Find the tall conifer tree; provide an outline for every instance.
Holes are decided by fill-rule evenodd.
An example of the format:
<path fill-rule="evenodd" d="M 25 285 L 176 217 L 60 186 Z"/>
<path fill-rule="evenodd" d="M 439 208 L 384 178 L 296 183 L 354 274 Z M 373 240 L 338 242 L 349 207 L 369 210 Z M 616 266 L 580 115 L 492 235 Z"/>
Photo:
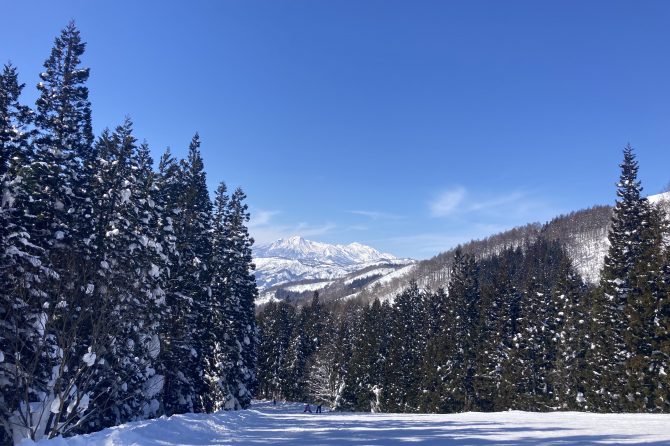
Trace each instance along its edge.
<path fill-rule="evenodd" d="M 625 362 L 630 352 L 625 340 L 628 323 L 626 309 L 634 287 L 633 274 L 643 249 L 643 237 L 649 217 L 649 206 L 642 194 L 642 188 L 638 177 L 638 164 L 632 149 L 629 144 L 624 150 L 620 178 L 617 184 L 617 200 L 613 212 L 608 238 L 610 245 L 601 276 L 600 291 L 596 294 L 592 316 L 592 329 L 594 348 L 589 351 L 589 361 L 593 371 L 591 386 L 595 392 L 591 399 L 601 411 L 619 411 L 623 409 L 627 383 L 625 375 Z"/>

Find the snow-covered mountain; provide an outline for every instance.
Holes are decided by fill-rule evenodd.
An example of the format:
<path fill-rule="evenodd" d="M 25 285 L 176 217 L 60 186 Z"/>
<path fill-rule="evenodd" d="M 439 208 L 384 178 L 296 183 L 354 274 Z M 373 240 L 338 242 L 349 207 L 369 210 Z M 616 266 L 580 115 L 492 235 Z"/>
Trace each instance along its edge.
<path fill-rule="evenodd" d="M 404 261 L 390 254 L 380 252 L 371 247 L 357 243 L 353 243 L 346 245 L 336 245 L 307 240 L 297 235 L 255 248 L 254 252 L 256 268 L 256 277 L 258 285 L 261 290 L 283 283 L 317 279 L 335 279 L 375 264 L 403 262 Z"/>
<path fill-rule="evenodd" d="M 612 208 L 608 206 L 596 206 L 557 217 L 544 225 L 537 223 L 533 223 L 464 244 L 462 249 L 480 259 L 486 258 L 496 254 L 507 248 L 527 246 L 541 236 L 558 241 L 562 244 L 580 275 L 589 283 L 597 283 L 609 244 L 607 237 Z M 408 285 L 409 280 L 416 280 L 419 286 L 434 289 L 447 286 L 453 257 L 453 250 L 449 250 L 427 260 L 372 266 L 351 272 L 336 279 L 326 278 L 316 280 L 297 282 L 289 280 L 282 285 L 265 289 L 257 303 L 262 303 L 288 295 L 302 300 L 310 297 L 309 291 L 318 289 L 324 299 L 350 299 L 354 298 L 391 300 Z M 670 217 L 670 191 L 661 194 L 648 196 L 649 202 L 662 208 Z"/>

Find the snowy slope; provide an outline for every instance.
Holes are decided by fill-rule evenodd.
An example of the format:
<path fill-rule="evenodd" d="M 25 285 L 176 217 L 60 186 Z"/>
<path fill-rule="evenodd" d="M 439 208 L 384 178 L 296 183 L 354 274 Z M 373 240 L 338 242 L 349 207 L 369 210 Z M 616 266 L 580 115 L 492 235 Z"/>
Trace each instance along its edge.
<path fill-rule="evenodd" d="M 575 268 L 586 281 L 590 283 L 596 283 L 600 277 L 600 271 L 604 263 L 605 257 L 609 248 L 609 242 L 607 238 L 608 232 L 608 227 L 603 227 L 595 234 L 590 234 L 586 231 L 582 231 L 577 228 L 572 237 L 571 243 L 568 243 L 566 248 Z M 647 196 L 648 201 L 652 204 L 660 207 L 665 210 L 670 218 L 670 192 Z"/>
<path fill-rule="evenodd" d="M 387 414 L 326 412 L 322 414 L 302 414 L 302 405 L 260 402 L 245 411 L 179 415 L 148 421 L 130 423 L 89 435 L 37 442 L 38 446 L 96 446 L 117 445 L 140 446 L 228 445 L 244 446 L 251 445 L 340 445 L 410 445 L 434 446 L 469 445 L 473 446 L 512 445 L 553 445 L 572 446 L 640 444 L 670 445 L 670 415 L 634 414 L 597 414 L 570 412 L 536 413 L 514 411 L 493 413 L 431 414 Z M 23 441 L 22 446 L 35 445 L 29 441 Z"/>
<path fill-rule="evenodd" d="M 540 236 L 540 232 L 544 230 L 544 236 L 560 241 L 583 279 L 589 283 L 597 283 L 609 245 L 607 237 L 612 208 L 600 206 L 575 212 L 555 218 L 545 227 L 539 224 L 531 224 L 494 235 L 482 240 L 474 241 L 465 245 L 464 249 L 479 258 L 486 258 L 506 248 L 520 246 L 531 242 Z M 349 299 L 365 294 L 368 299 L 391 300 L 406 287 L 410 279 L 416 280 L 420 287 L 435 289 L 442 287 L 446 288 L 448 284 L 453 252 L 448 251 L 428 260 L 421 261 L 380 278 L 366 285 L 364 289 L 344 296 Z M 670 218 L 670 191 L 647 197 L 650 203 L 662 207 Z"/>
<path fill-rule="evenodd" d="M 271 244 L 258 247 L 254 250 L 257 282 L 261 290 L 283 283 L 315 279 L 334 279 L 377 263 L 398 260 L 395 256 L 380 252 L 368 246 L 357 243 L 353 243 L 346 245 L 335 245 L 312 241 L 296 236 L 285 239 L 281 239 Z"/>

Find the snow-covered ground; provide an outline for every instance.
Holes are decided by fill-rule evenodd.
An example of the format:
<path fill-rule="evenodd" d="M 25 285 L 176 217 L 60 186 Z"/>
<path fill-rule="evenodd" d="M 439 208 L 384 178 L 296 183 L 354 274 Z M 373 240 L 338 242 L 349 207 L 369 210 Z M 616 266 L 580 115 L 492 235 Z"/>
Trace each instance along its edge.
<path fill-rule="evenodd" d="M 511 412 L 440 415 L 347 413 L 303 414 L 301 404 L 279 404 L 275 406 L 267 402 L 256 402 L 250 410 L 235 412 L 222 412 L 210 415 L 200 414 L 181 415 L 149 421 L 132 423 L 85 436 L 38 442 L 39 446 L 104 446 L 240 445 L 344 445 L 476 445 L 620 445 L 627 444 L 670 445 L 670 415 L 624 414 L 595 414 L 568 412 L 548 413 Z M 35 445 L 24 440 L 21 446 Z"/>

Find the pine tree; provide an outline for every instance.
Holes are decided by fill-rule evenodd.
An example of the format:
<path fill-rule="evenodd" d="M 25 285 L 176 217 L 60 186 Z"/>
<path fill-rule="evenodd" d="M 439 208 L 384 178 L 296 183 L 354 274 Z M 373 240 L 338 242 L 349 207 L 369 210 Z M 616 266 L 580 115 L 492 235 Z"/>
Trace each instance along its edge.
<path fill-rule="evenodd" d="M 499 379 L 499 385 L 494 400 L 494 406 L 496 410 L 505 410 L 518 408 L 517 396 L 519 392 L 518 387 L 520 380 L 520 365 L 516 359 L 515 353 L 519 346 L 517 337 L 521 330 L 522 318 L 522 290 L 516 285 L 515 280 L 505 281 L 496 300 L 498 312 L 501 316 L 497 330 L 499 339 L 497 352 L 498 360 L 494 362 L 494 367 L 499 367 L 491 374 L 495 379 Z M 508 259 L 506 265 L 521 264 L 523 257 L 521 249 L 514 251 L 507 251 Z"/>
<path fill-rule="evenodd" d="M 484 411 L 503 410 L 511 407 L 511 387 L 516 385 L 516 381 L 505 381 L 512 347 L 511 340 L 518 329 L 520 294 L 514 285 L 520 268 L 522 254 L 520 250 L 506 250 L 482 264 L 481 270 L 486 273 L 480 281 L 480 289 L 482 305 L 481 330 L 480 332 L 481 342 L 477 364 L 475 384 L 479 409 Z"/>
<path fill-rule="evenodd" d="M 451 402 L 449 411 L 471 411 L 477 406 L 475 383 L 476 363 L 480 339 L 480 295 L 478 279 L 478 266 L 474 259 L 470 256 L 462 254 L 461 250 L 457 249 L 454 255 L 454 260 L 448 290 L 451 317 L 449 322 L 451 327 L 444 342 L 452 344 L 448 347 L 447 362 L 444 366 L 445 370 L 444 381 L 447 391 L 451 393 Z"/>
<path fill-rule="evenodd" d="M 272 302 L 265 306 L 258 318 L 258 323 L 260 338 L 258 357 L 259 380 L 260 394 L 270 398 L 286 398 L 286 389 L 291 385 L 288 378 L 288 372 L 285 367 L 287 354 L 291 341 L 296 320 L 295 308 L 285 300 L 277 303 Z"/>
<path fill-rule="evenodd" d="M 557 242 L 549 242 L 541 238 L 530 247 L 525 254 L 525 276 L 519 323 L 519 330 L 514 339 L 516 348 L 513 352 L 513 360 L 519 365 L 518 374 L 519 378 L 517 386 L 520 395 L 517 407 L 527 410 L 549 410 L 555 405 L 553 384 L 551 378 L 557 354 L 559 311 L 552 292 L 556 278 L 557 266 L 565 255 Z"/>
<path fill-rule="evenodd" d="M 422 380 L 420 387 L 422 391 L 419 397 L 419 407 L 422 412 L 442 412 L 450 410 L 449 406 L 451 399 L 451 395 L 444 384 L 445 374 L 444 365 L 448 363 L 449 359 L 451 343 L 450 337 L 451 307 L 448 296 L 442 288 L 436 292 L 427 294 L 426 299 L 426 325 L 428 329 L 428 337 L 425 354 L 421 368 Z"/>
<path fill-rule="evenodd" d="M 305 331 L 305 318 L 304 312 L 299 312 L 293 329 L 290 342 L 284 358 L 284 363 L 282 367 L 284 370 L 284 383 L 282 392 L 285 397 L 292 401 L 304 401 L 306 396 L 307 386 L 307 367 L 309 343 Z"/>
<path fill-rule="evenodd" d="M 346 385 L 347 377 L 349 371 L 350 361 L 353 351 L 353 342 L 355 338 L 355 329 L 360 318 L 360 313 L 355 305 L 346 305 L 339 317 L 335 320 L 334 333 L 334 340 L 332 343 L 332 384 L 336 391 L 336 395 L 332 407 L 337 410 L 349 411 L 353 409 L 355 402 L 355 389 Z"/>
<path fill-rule="evenodd" d="M 159 212 L 158 233 L 163 238 L 164 256 L 167 271 L 164 288 L 165 298 L 164 320 L 159 332 L 161 347 L 158 359 L 159 370 L 164 376 L 162 399 L 159 412 L 169 415 L 186 412 L 192 408 L 192 399 L 186 400 L 193 395 L 192 386 L 180 367 L 185 358 L 191 358 L 192 354 L 186 317 L 191 311 L 192 303 L 180 290 L 181 279 L 180 270 L 181 255 L 177 247 L 178 220 L 181 212 L 180 203 L 182 192 L 182 181 L 179 166 L 169 149 L 162 156 L 159 163 L 159 171 L 156 181 L 157 186 L 156 199 Z"/>
<path fill-rule="evenodd" d="M 586 354 L 590 346 L 588 327 L 588 310 L 587 299 L 589 295 L 581 279 L 573 269 L 569 260 L 566 255 L 558 266 L 558 281 L 554 286 L 552 290 L 553 299 L 556 303 L 558 311 L 557 315 L 556 340 L 558 349 L 553 372 L 551 376 L 551 382 L 554 389 L 554 400 L 558 408 L 571 410 L 588 409 L 588 402 L 585 397 L 587 393 L 588 371 L 588 365 L 586 361 Z"/>
<path fill-rule="evenodd" d="M 654 322 L 653 345 L 652 362 L 653 360 L 655 377 L 654 402 L 655 410 L 666 413 L 670 411 L 670 370 L 670 246 L 665 245 L 663 253 L 662 285 L 664 289 L 656 303 L 656 317 Z M 667 219 L 659 226 L 667 238 L 670 233 L 669 226 Z"/>
<path fill-rule="evenodd" d="M 646 219 L 642 221 L 640 229 L 641 235 L 639 256 L 633 268 L 631 280 L 631 287 L 624 312 L 628 323 L 624 336 L 628 357 L 625 363 L 627 381 L 625 406 L 627 411 L 636 412 L 654 411 L 658 407 L 656 402 L 660 368 L 664 362 L 662 356 L 657 353 L 659 349 L 656 340 L 656 326 L 659 322 L 658 311 L 659 302 L 668 294 L 664 281 L 664 236 L 667 232 L 662 211 L 647 204 Z"/>
<path fill-rule="evenodd" d="M 32 111 L 18 101 L 24 85 L 19 83 L 16 69 L 10 65 L 5 65 L 0 76 L 0 358 L 0 443 L 11 438 L 13 429 L 26 424 L 20 422 L 23 407 L 38 399 L 39 385 L 35 381 L 35 365 L 41 353 L 39 332 L 36 328 L 43 300 L 41 277 L 50 275 L 50 271 L 42 265 L 41 257 L 44 252 L 30 240 L 32 218 L 29 209 L 33 185 L 28 182 L 27 171 L 34 159 L 30 125 L 32 121 Z"/>
<path fill-rule="evenodd" d="M 236 331 L 238 324 L 239 300 L 236 295 L 232 295 L 228 282 L 229 258 L 228 253 L 229 237 L 226 226 L 229 198 L 225 183 L 221 182 L 217 189 L 214 201 L 211 269 L 212 285 L 211 328 L 214 341 L 213 350 L 208 359 L 207 377 L 210 387 L 210 396 L 213 401 L 213 409 L 235 408 L 237 404 L 237 383 L 235 379 L 235 369 L 241 360 L 240 350 L 237 344 Z"/>
<path fill-rule="evenodd" d="M 349 362 L 345 379 L 345 387 L 352 390 L 352 408 L 357 411 L 379 411 L 381 389 L 383 385 L 383 376 L 389 341 L 385 326 L 388 317 L 379 301 L 375 300 L 371 305 L 364 307 L 352 347 L 352 354 Z"/>
<path fill-rule="evenodd" d="M 40 263 L 54 272 L 43 277 L 41 307 L 37 316 L 40 338 L 38 342 L 40 353 L 39 365 L 33 375 L 40 384 L 40 398 L 30 406 L 35 410 L 34 415 L 23 417 L 28 420 L 30 436 L 34 438 L 49 437 L 69 432 L 76 424 L 79 416 L 87 408 L 78 397 L 76 403 L 72 406 L 71 385 L 85 378 L 77 374 L 84 353 L 89 346 L 90 319 L 87 315 L 92 305 L 86 291 L 91 273 L 91 240 L 92 226 L 91 201 L 88 195 L 92 179 L 90 165 L 94 157 L 88 90 L 85 84 L 89 74 L 88 69 L 79 67 L 85 46 L 75 26 L 71 23 L 56 39 L 38 86 L 40 92 L 35 117 L 36 135 L 34 139 L 35 151 L 34 159 L 26 173 L 26 182 L 31 185 L 29 212 L 32 219 L 29 230 L 31 243 L 44 249 Z M 32 418 L 39 419 L 41 423 L 33 423 Z"/>
<path fill-rule="evenodd" d="M 384 410 L 391 412 L 415 412 L 419 406 L 418 394 L 417 390 L 421 381 L 421 376 L 416 372 L 420 368 L 426 345 L 426 334 L 423 324 L 423 294 L 415 282 L 410 282 L 409 287 L 397 296 L 393 306 L 393 311 L 389 323 L 390 337 L 388 359 L 386 365 L 384 388 Z"/>
<path fill-rule="evenodd" d="M 635 267 L 639 262 L 643 246 L 642 238 L 649 216 L 649 207 L 645 198 L 641 196 L 642 188 L 637 178 L 638 164 L 632 149 L 629 144 L 624 150 L 624 159 L 621 165 L 621 175 L 617 187 L 617 201 L 614 208 L 608 238 L 610 245 L 601 276 L 600 290 L 595 296 L 592 318 L 592 331 L 594 347 L 589 351 L 589 363 L 593 372 L 591 386 L 596 391 L 590 399 L 600 411 L 620 411 L 625 405 L 627 381 L 625 374 L 625 362 L 630 352 L 624 339 L 628 324 L 626 308 L 634 286 L 633 277 Z"/>
<path fill-rule="evenodd" d="M 89 417 L 88 425 L 99 428 L 142 418 L 156 412 L 156 403 L 150 402 L 160 390 L 155 387 L 161 379 L 155 376 L 156 360 L 159 349 L 158 331 L 160 318 L 159 311 L 163 298 L 160 282 L 162 246 L 157 243 L 153 225 L 156 217 L 151 206 L 151 186 L 146 183 L 151 179 L 145 147 L 141 153 L 132 134 L 132 123 L 127 120 L 111 134 L 105 132 L 98 142 L 98 165 L 96 179 L 94 211 L 96 226 L 96 238 L 95 264 L 99 266 L 86 292 L 97 302 L 96 309 L 109 315 L 112 319 L 102 321 L 104 328 L 96 326 L 96 317 L 92 315 L 91 320 L 93 327 L 90 346 L 97 357 L 104 359 L 98 371 L 92 372 L 95 376 L 91 394 L 98 407 L 94 417 Z"/>
<path fill-rule="evenodd" d="M 145 304 L 140 308 L 139 313 L 144 324 L 140 337 L 146 356 L 143 366 L 146 379 L 143 383 L 138 416 L 145 418 L 158 416 L 163 392 L 164 375 L 160 367 L 159 357 L 161 349 L 160 333 L 165 322 L 166 302 L 165 288 L 169 275 L 169 252 L 172 247 L 171 238 L 164 233 L 161 224 L 163 208 L 160 204 L 157 177 L 153 170 L 153 161 L 147 143 L 139 144 L 131 159 L 131 167 L 135 172 L 136 185 L 134 194 L 136 210 L 134 225 L 136 229 L 138 242 L 134 244 L 139 251 L 141 268 L 135 269 L 134 288 L 139 292 L 139 296 Z"/>
<path fill-rule="evenodd" d="M 248 207 L 244 202 L 246 196 L 242 189 L 237 188 L 230 198 L 224 220 L 224 232 L 226 236 L 225 250 L 227 270 L 226 274 L 228 290 L 232 305 L 228 306 L 228 319 L 235 322 L 235 329 L 234 333 L 239 351 L 239 360 L 236 364 L 234 381 L 237 387 L 236 392 L 236 398 L 240 407 L 245 408 L 249 406 L 252 396 L 258 385 L 256 374 L 258 337 L 255 319 L 255 301 L 258 293 L 253 273 L 254 267 L 252 253 L 253 240 L 248 233 L 247 224 L 250 218 Z"/>
<path fill-rule="evenodd" d="M 166 354 L 166 380 L 164 402 L 167 413 L 179 413 L 195 411 L 211 411 L 213 404 L 208 395 L 209 386 L 204 372 L 214 344 L 209 330 L 202 328 L 208 326 L 211 302 L 210 273 L 208 266 L 211 255 L 211 225 L 212 211 L 207 189 L 203 163 L 200 153 L 200 140 L 197 134 L 190 141 L 188 159 L 180 161 L 178 167 L 167 157 L 162 164 L 166 174 L 177 175 L 171 192 L 176 200 L 176 207 L 172 208 L 176 247 L 179 256 L 173 267 L 169 283 L 168 304 L 171 314 L 171 321 L 165 329 L 172 330 L 169 350 Z"/>
<path fill-rule="evenodd" d="M 38 132 L 35 139 L 37 162 L 34 166 L 33 180 L 39 182 L 41 193 L 35 197 L 35 213 L 37 220 L 35 239 L 40 246 L 48 247 L 51 260 L 61 265 L 78 257 L 77 254 L 87 254 L 84 245 L 90 234 L 90 202 L 85 195 L 91 184 L 90 169 L 86 168 L 94 158 L 90 103 L 88 99 L 88 89 L 85 84 L 89 76 L 89 69 L 80 67 L 85 46 L 74 23 L 70 23 L 55 40 L 50 56 L 44 63 L 45 71 L 40 74 L 41 81 L 38 85 L 40 96 L 37 101 L 37 112 L 35 116 L 35 124 Z"/>

